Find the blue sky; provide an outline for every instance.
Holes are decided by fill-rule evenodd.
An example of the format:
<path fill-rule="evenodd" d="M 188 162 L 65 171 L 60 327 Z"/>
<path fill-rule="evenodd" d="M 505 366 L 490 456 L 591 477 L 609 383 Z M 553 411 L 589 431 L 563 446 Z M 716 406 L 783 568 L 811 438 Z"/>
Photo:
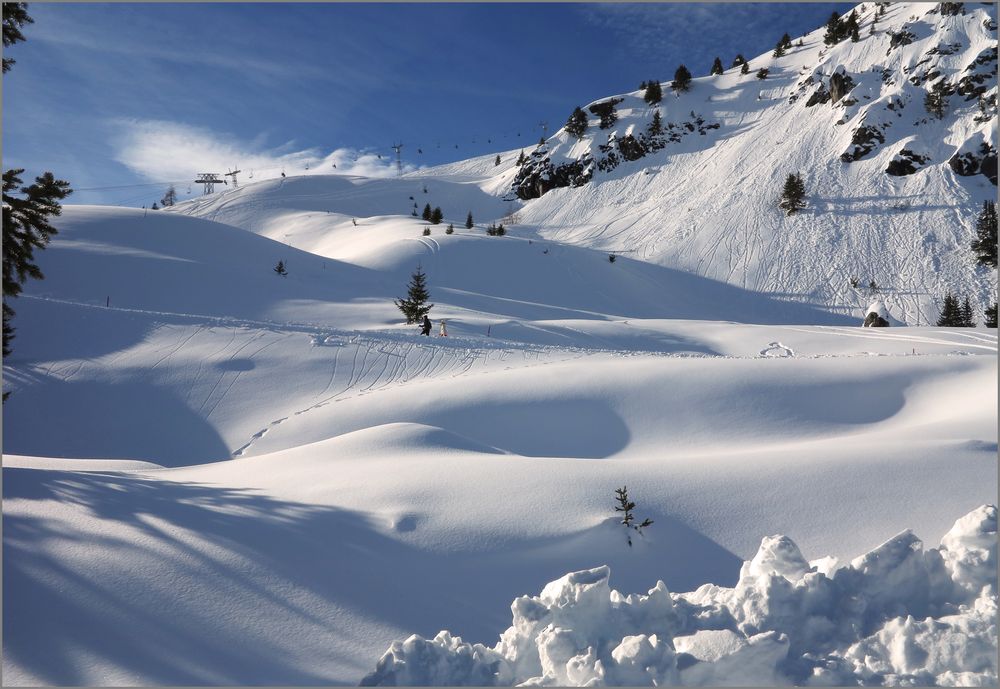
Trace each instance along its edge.
<path fill-rule="evenodd" d="M 696 76 L 706 75 L 716 54 L 728 68 L 736 52 L 751 57 L 770 50 L 784 31 L 796 37 L 823 24 L 833 10 L 844 12 L 851 4 L 449 4 L 28 4 L 35 23 L 24 27 L 26 41 L 4 51 L 18 62 L 4 78 L 3 123 L 4 167 L 26 167 L 26 178 L 50 169 L 80 190 L 69 199 L 74 203 L 148 204 L 163 195 L 162 182 L 177 180 L 182 199 L 195 173 L 238 166 L 258 178 L 322 166 L 335 173 L 390 174 L 393 142 L 402 140 L 404 164 L 417 167 L 535 144 L 542 132 L 539 122 L 548 121 L 550 133 L 561 126 L 576 105 L 632 89 L 648 78 L 668 80 L 681 62 Z"/>

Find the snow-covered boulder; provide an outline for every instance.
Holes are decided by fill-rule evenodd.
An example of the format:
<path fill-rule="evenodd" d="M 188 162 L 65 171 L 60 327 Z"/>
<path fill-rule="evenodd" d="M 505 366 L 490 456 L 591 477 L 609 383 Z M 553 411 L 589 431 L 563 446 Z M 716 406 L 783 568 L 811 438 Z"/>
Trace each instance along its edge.
<path fill-rule="evenodd" d="M 867 307 L 865 318 L 863 322 L 863 327 L 890 327 L 889 314 L 884 304 L 880 301 L 875 301 Z"/>

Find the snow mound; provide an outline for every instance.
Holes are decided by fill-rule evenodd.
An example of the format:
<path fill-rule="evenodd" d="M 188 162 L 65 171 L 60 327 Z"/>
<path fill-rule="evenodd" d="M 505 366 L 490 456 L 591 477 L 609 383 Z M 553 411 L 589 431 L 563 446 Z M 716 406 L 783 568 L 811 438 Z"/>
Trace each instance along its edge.
<path fill-rule="evenodd" d="M 839 569 L 826 559 L 811 567 L 792 540 L 784 536 L 765 537 L 756 555 L 742 566 L 739 580 L 733 589 L 707 584 L 690 593 L 671 594 L 661 580 L 646 594 L 624 595 L 609 587 L 610 569 L 606 566 L 570 573 L 546 585 L 539 596 L 522 596 L 512 602 L 513 622 L 493 648 L 465 642 L 444 630 L 430 641 L 415 635 L 392 644 L 362 685 L 519 685 L 523 686 L 672 685 L 698 686 L 803 684 L 830 685 L 886 684 L 995 685 L 997 681 L 997 506 L 984 505 L 958 520 L 937 548 L 924 551 L 921 542 L 908 529 Z"/>

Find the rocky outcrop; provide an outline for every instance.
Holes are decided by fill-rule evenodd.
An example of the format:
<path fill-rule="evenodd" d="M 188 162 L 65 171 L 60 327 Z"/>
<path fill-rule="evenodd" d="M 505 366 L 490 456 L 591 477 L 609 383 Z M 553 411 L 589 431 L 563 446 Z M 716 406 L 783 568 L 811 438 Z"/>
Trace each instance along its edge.
<path fill-rule="evenodd" d="M 913 174 L 923 167 L 926 163 L 930 161 L 930 158 L 916 153 L 910 149 L 904 148 L 890 162 L 885 172 L 890 175 L 897 176 L 903 176 Z"/>
<path fill-rule="evenodd" d="M 850 75 L 843 71 L 836 71 L 830 78 L 830 82 L 829 95 L 834 105 L 854 88 L 855 84 Z"/>
<path fill-rule="evenodd" d="M 844 162 L 852 162 L 862 158 L 885 142 L 885 137 L 880 127 L 869 125 L 863 125 L 854 131 L 852 138 L 852 149 L 841 154 L 841 160 Z"/>
<path fill-rule="evenodd" d="M 996 149 L 988 143 L 982 143 L 976 151 L 959 151 L 949 159 L 948 164 L 955 173 L 962 176 L 970 176 L 981 174 L 987 177 L 993 184 L 997 186 L 997 156 Z"/>

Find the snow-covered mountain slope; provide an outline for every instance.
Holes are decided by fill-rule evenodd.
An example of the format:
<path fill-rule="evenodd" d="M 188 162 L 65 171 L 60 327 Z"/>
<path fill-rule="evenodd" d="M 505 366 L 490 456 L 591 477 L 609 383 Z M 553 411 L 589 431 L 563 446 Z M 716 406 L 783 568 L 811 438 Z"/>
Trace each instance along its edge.
<path fill-rule="evenodd" d="M 976 215 L 983 202 L 996 196 L 996 8 L 990 4 L 955 3 L 957 10 L 926 3 L 886 3 L 883 17 L 876 2 L 858 6 L 859 40 L 824 46 L 822 28 L 797 39 L 783 57 L 753 56 L 748 75 L 731 66 L 721 75 L 694 78 L 688 92 L 677 92 L 665 81 L 662 102 L 648 106 L 641 91 L 614 95 L 583 108 L 614 100 L 618 121 L 603 130 L 593 113 L 581 139 L 561 130 L 535 151 L 520 172 L 505 165 L 491 173 L 488 156 L 430 169 L 428 175 L 483 177 L 480 185 L 489 192 L 529 198 L 519 217 L 547 238 L 612 251 L 760 291 L 825 303 L 835 311 L 848 312 L 857 295 L 849 280 L 876 281 L 891 314 L 911 325 L 934 321 L 945 290 L 965 294 L 984 307 L 995 299 L 995 272 L 976 271 L 968 248 Z M 777 206 L 784 179 L 792 172 L 803 175 L 808 207 L 788 218 Z M 925 110 L 925 94 L 942 81 L 950 93 L 940 121 Z M 665 131 L 655 146 L 647 132 L 655 112 L 660 111 Z M 765 80 L 756 78 L 761 68 L 769 70 Z M 650 150 L 635 152 L 637 140 Z"/>

